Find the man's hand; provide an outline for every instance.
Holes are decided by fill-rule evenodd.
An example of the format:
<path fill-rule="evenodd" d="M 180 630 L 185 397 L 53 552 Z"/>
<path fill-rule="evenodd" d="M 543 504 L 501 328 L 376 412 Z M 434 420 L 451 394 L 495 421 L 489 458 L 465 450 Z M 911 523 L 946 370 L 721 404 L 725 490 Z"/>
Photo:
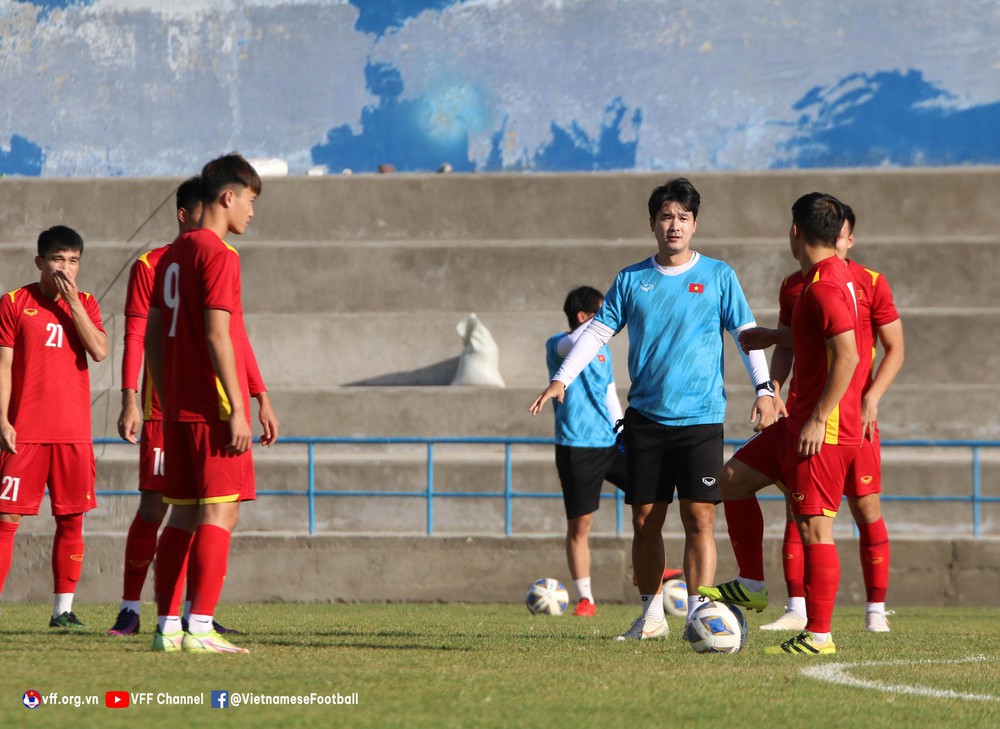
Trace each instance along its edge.
<path fill-rule="evenodd" d="M 874 439 L 877 425 L 878 405 L 878 400 L 874 398 L 869 398 L 867 393 L 862 400 L 862 416 L 863 436 L 869 439 L 870 441 Z"/>
<path fill-rule="evenodd" d="M 740 345 L 744 352 L 748 353 L 753 350 L 765 349 L 775 344 L 777 342 L 774 330 L 762 327 L 753 327 L 739 332 L 738 337 Z"/>
<path fill-rule="evenodd" d="M 779 415 L 776 409 L 778 398 L 769 396 L 758 396 L 752 408 L 749 421 L 754 424 L 754 431 L 759 432 L 778 420 Z"/>
<path fill-rule="evenodd" d="M 278 438 L 279 426 L 279 422 L 268 395 L 266 391 L 256 395 L 259 405 L 259 410 L 258 417 L 263 429 L 263 434 L 259 440 L 261 444 L 268 447 L 274 444 Z"/>
<path fill-rule="evenodd" d="M 53 281 L 60 295 L 68 304 L 72 305 L 79 302 L 79 292 L 75 280 L 69 272 L 61 269 L 53 272 Z"/>
<path fill-rule="evenodd" d="M 0 422 L 0 451 L 12 454 L 16 454 L 16 431 L 9 421 Z"/>
<path fill-rule="evenodd" d="M 134 395 L 132 390 L 123 391 L 122 408 L 118 422 L 118 432 L 120 437 L 124 440 L 133 444 L 138 442 L 137 437 L 142 420 L 142 415 L 135 401 Z"/>
<path fill-rule="evenodd" d="M 234 412 L 230 416 L 229 425 L 230 423 L 231 439 L 226 447 L 226 451 L 237 454 L 242 454 L 249 450 L 252 446 L 252 431 L 250 426 L 242 414 L 238 414 Z"/>
<path fill-rule="evenodd" d="M 532 404 L 529 409 L 533 416 L 537 415 L 543 407 L 546 401 L 554 398 L 558 403 L 563 403 L 566 389 L 564 383 L 554 380 L 549 385 L 535 400 Z"/>
<path fill-rule="evenodd" d="M 814 417 L 810 417 L 804 425 L 799 435 L 797 452 L 800 457 L 808 457 L 814 455 L 819 454 L 826 434 L 826 426 L 825 422 Z"/>

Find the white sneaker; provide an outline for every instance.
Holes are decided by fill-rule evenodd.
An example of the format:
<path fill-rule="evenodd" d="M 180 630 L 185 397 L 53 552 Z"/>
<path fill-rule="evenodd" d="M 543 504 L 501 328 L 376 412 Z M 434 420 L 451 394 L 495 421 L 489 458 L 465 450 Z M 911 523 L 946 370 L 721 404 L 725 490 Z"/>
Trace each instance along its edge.
<path fill-rule="evenodd" d="M 666 637 L 669 633 L 669 628 L 665 619 L 658 622 L 647 622 L 642 615 L 633 622 L 629 630 L 623 634 L 616 637 L 616 641 L 635 640 L 641 640 Z"/>
<path fill-rule="evenodd" d="M 786 607 L 783 614 L 773 621 L 759 626 L 759 630 L 774 631 L 779 631 L 800 632 L 804 630 L 807 622 L 807 619 L 798 613 Z"/>
<path fill-rule="evenodd" d="M 883 613 L 877 612 L 870 612 L 866 613 L 866 627 L 869 632 L 882 633 L 886 633 L 891 632 L 890 626 L 887 617 L 896 613 L 890 610 Z"/>

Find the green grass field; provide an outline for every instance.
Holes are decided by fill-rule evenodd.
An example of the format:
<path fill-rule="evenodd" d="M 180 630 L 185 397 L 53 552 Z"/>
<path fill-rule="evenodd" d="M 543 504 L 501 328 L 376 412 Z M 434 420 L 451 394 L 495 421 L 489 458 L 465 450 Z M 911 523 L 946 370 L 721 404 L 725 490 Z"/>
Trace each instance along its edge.
<path fill-rule="evenodd" d="M 1000 609 L 899 609 L 890 635 L 868 635 L 860 608 L 837 609 L 833 626 L 839 654 L 824 659 L 762 656 L 761 649 L 775 640 L 755 627 L 777 615 L 778 607 L 751 617 L 751 637 L 743 652 L 730 656 L 697 655 L 680 639 L 681 619 L 669 618 L 672 634 L 666 640 L 620 643 L 612 640 L 638 614 L 633 606 L 601 605 L 596 619 L 532 617 L 522 605 L 352 604 L 341 605 L 260 604 L 222 605 L 219 620 L 247 631 L 241 643 L 251 650 L 250 656 L 155 654 L 149 651 L 153 606 L 143 605 L 144 632 L 140 637 L 112 639 L 102 633 L 113 621 L 115 605 L 80 605 L 75 612 L 93 628 L 88 634 L 65 634 L 47 629 L 48 605 L 6 603 L 0 613 L 0 727 L 225 726 L 466 727 L 550 726 L 569 727 L 866 727 L 1000 727 Z M 242 706 L 220 710 L 210 708 L 211 690 L 269 695 L 358 694 L 358 705 Z M 29 689 L 66 696 L 91 696 L 99 705 L 22 707 L 22 694 Z M 154 704 L 112 710 L 104 706 L 105 691 L 152 692 Z M 203 706 L 157 705 L 158 693 L 204 696 Z M 882 684 L 846 685 L 803 674 L 821 665 L 828 676 Z"/>

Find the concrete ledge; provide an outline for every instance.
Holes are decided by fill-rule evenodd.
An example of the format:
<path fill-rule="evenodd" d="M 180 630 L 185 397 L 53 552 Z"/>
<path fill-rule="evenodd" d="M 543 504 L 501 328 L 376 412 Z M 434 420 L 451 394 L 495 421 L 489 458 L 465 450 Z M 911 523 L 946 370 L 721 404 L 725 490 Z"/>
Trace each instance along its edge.
<path fill-rule="evenodd" d="M 404 601 L 519 602 L 531 581 L 546 575 L 569 581 L 561 537 L 499 537 L 295 536 L 236 533 L 224 595 L 225 601 Z M 1000 599 L 1000 538 L 938 540 L 894 539 L 890 600 L 892 606 L 994 606 Z M 2 597 L 7 601 L 49 601 L 51 592 L 50 553 L 51 535 L 18 536 L 13 565 Z M 117 603 L 120 594 L 124 535 L 89 535 L 78 600 Z M 631 582 L 630 539 L 600 536 L 591 540 L 595 594 L 604 602 L 631 602 L 636 598 Z M 855 540 L 839 541 L 842 575 L 838 605 L 853 605 L 865 602 Z M 772 606 L 779 608 L 784 597 L 780 560 L 780 538 L 765 541 L 765 567 L 772 583 Z M 720 538 L 718 577 L 726 580 L 736 572 L 729 544 Z M 681 537 L 665 538 L 668 560 L 676 564 L 682 549 Z M 152 599 L 152 580 L 147 580 L 145 599 Z"/>

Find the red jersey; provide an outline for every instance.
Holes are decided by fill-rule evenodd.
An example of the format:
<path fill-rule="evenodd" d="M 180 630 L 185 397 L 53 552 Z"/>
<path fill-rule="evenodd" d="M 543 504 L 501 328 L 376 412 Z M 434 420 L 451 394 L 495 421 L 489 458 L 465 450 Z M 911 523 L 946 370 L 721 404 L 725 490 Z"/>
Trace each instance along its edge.
<path fill-rule="evenodd" d="M 162 411 L 147 368 L 142 366 L 146 322 L 158 264 L 169 246 L 163 246 L 142 254 L 132 265 L 129 276 L 125 307 L 126 326 L 122 364 L 122 389 L 132 389 L 140 392 L 144 421 L 162 420 Z M 248 338 L 246 338 L 246 360 L 250 395 L 255 395 L 266 390 Z M 137 386 L 140 367 L 143 372 L 141 392 Z"/>
<path fill-rule="evenodd" d="M 859 369 L 863 369 L 864 393 L 870 386 L 873 378 L 871 374 L 876 354 L 876 329 L 899 319 L 899 314 L 894 305 L 891 290 L 884 276 L 848 259 L 847 264 L 849 274 L 855 285 L 855 291 L 858 309 L 858 344 L 860 358 Z"/>
<path fill-rule="evenodd" d="M 92 443 L 88 354 L 80 339 L 67 302 L 63 299 L 53 300 L 44 295 L 36 282 L 7 293 L 0 301 L 0 347 L 12 348 L 13 354 L 8 419 L 16 430 L 18 443 Z M 100 331 L 104 332 L 98 303 L 92 295 L 81 291 L 79 297 L 91 319 Z"/>
<path fill-rule="evenodd" d="M 849 259 L 846 262 L 849 275 L 854 284 L 858 313 L 858 337 L 861 360 L 859 367 L 863 368 L 864 393 L 869 389 L 872 379 L 871 373 L 876 354 L 877 345 L 875 332 L 877 328 L 898 320 L 899 315 L 894 303 L 890 287 L 884 276 Z M 800 270 L 783 279 L 779 292 L 779 323 L 791 327 L 792 313 L 802 291 L 803 277 Z"/>
<path fill-rule="evenodd" d="M 205 310 L 218 309 L 230 312 L 230 332 L 235 358 L 237 377 L 249 422 L 249 388 L 246 353 L 249 349 L 242 311 L 239 253 L 209 229 L 199 229 L 179 236 L 168 248 L 159 261 L 150 305 L 161 310 L 163 316 L 165 397 L 164 416 L 167 421 L 190 422 L 229 421 L 231 406 L 213 366 L 206 339 Z"/>
<path fill-rule="evenodd" d="M 794 361 L 793 368 L 793 387 L 789 416 L 792 423 L 801 428 L 811 415 L 827 382 L 829 358 L 826 341 L 839 334 L 853 330 L 857 341 L 857 308 L 853 291 L 855 287 L 843 262 L 834 255 L 812 267 L 805 277 L 801 295 L 792 312 L 792 326 Z M 861 394 L 866 374 L 859 365 L 846 392 L 827 418 L 825 444 L 858 445 L 862 442 L 861 411 Z"/>

